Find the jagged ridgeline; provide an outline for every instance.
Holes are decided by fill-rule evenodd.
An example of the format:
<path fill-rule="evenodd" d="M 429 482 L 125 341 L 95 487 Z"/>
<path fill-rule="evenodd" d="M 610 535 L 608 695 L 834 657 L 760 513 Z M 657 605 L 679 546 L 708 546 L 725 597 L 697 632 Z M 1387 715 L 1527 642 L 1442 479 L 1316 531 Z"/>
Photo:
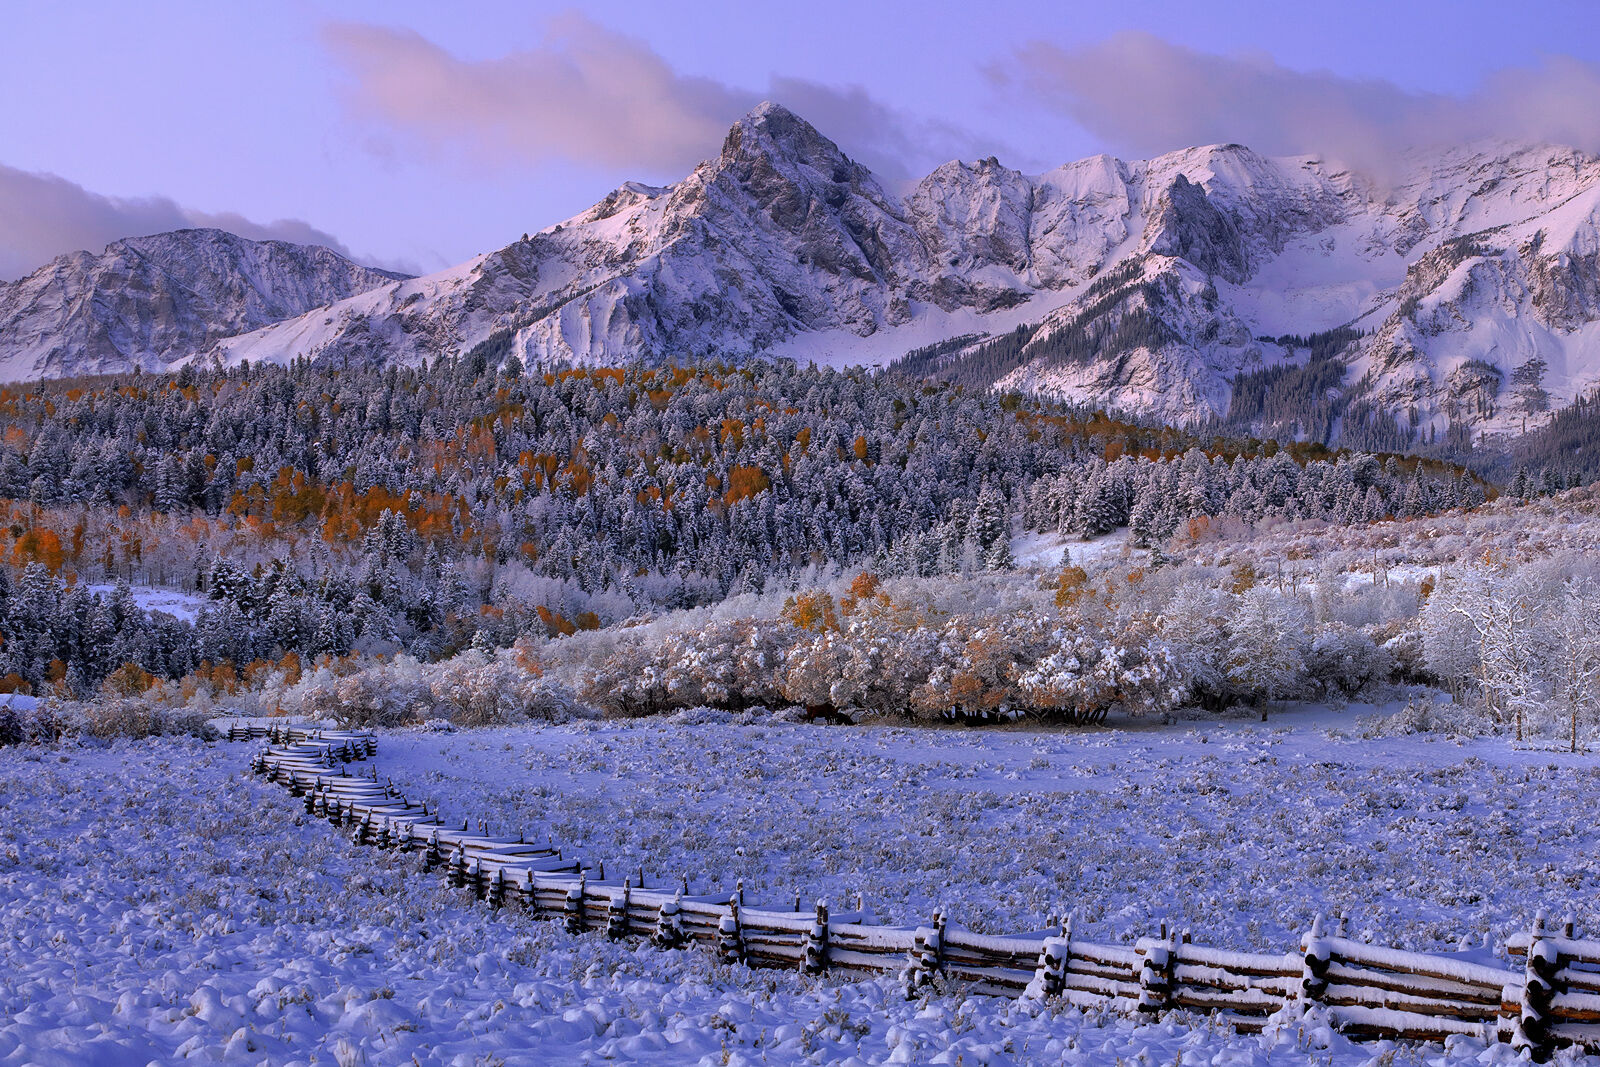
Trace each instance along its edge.
<path fill-rule="evenodd" d="M 803 369 L 790 362 L 529 372 L 482 349 L 470 357 L 414 369 L 295 364 L 59 381 L 0 389 L 0 553 L 0 673 L 14 685 L 90 687 L 120 668 L 177 678 L 199 668 L 248 674 L 292 658 L 404 649 L 427 658 L 452 653 L 474 640 L 504 645 L 526 631 L 556 635 L 666 608 L 709 604 L 739 592 L 785 589 L 831 567 L 920 575 L 1010 566 L 1009 533 L 1024 519 L 1088 535 L 1133 520 L 1146 541 L 1201 513 L 1364 521 L 1474 503 L 1482 491 L 1452 468 L 1334 454 L 1319 446 L 1207 440 L 1042 402 L 880 373 Z M 125 592 L 90 593 L 91 582 L 178 587 L 207 599 L 194 625 L 145 615 Z"/>

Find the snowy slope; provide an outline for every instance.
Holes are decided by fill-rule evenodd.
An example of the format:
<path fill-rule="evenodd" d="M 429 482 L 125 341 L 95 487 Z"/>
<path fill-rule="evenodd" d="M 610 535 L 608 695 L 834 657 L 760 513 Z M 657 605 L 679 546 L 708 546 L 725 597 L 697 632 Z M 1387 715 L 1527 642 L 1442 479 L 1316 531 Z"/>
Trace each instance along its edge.
<path fill-rule="evenodd" d="M 140 369 L 159 369 L 209 348 L 220 338 L 294 316 L 401 276 L 355 264 L 325 247 L 253 241 L 216 229 L 192 229 L 116 241 L 98 255 L 78 251 L 62 256 L 15 283 L 0 283 L 0 381 Z"/>

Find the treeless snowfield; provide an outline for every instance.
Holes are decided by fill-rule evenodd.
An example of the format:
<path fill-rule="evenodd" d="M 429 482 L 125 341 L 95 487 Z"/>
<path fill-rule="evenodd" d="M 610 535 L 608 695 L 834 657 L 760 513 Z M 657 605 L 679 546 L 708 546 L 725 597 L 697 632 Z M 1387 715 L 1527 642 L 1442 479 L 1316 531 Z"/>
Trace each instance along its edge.
<path fill-rule="evenodd" d="M 1502 740 L 1454 741 L 1431 735 L 1363 740 L 1361 707 L 1341 712 L 1311 707 L 1259 721 L 1144 726 L 1089 732 L 733 724 L 716 711 L 677 717 L 712 720 L 696 726 L 651 720 L 433 734 L 408 730 L 383 735 L 376 765 L 410 795 L 425 797 L 451 816 L 552 840 L 619 874 L 644 866 L 650 879 L 727 889 L 741 876 L 752 899 L 770 903 L 825 897 L 841 908 L 861 893 L 879 921 L 915 925 L 943 904 L 952 920 L 992 934 L 1039 930 L 1048 916 L 1074 912 L 1089 939 L 1124 941 L 1155 933 L 1162 920 L 1192 929 L 1196 942 L 1238 949 L 1292 949 L 1317 913 L 1348 912 L 1355 936 L 1431 951 L 1525 930 L 1539 907 L 1600 928 L 1600 828 L 1585 812 L 1600 783 L 1600 759 L 1515 749 Z"/>
<path fill-rule="evenodd" d="M 1048 911 L 1075 905 L 1097 940 L 1145 934 L 1161 916 L 1194 926 L 1197 940 L 1221 945 L 1285 946 L 1318 909 L 1350 908 L 1353 931 L 1422 948 L 1514 929 L 1541 903 L 1593 927 L 1595 759 L 1516 752 L 1499 742 L 1363 741 L 1328 733 L 1351 720 L 1324 712 L 1269 722 L 1068 734 L 644 722 L 436 734 L 382 733 L 377 766 L 457 814 L 550 834 L 612 864 L 643 858 L 653 878 L 686 869 L 700 886 L 746 875 L 753 896 L 864 892 L 879 918 L 916 920 L 943 901 L 957 919 L 985 929 L 1033 929 Z M 1513 1063 L 1511 1049 L 1464 1040 L 1425 1050 L 1348 1042 L 1317 1017 L 1283 1017 L 1261 1037 L 1240 1037 L 1198 1018 L 1168 1017 L 1158 1023 L 953 994 L 906 1003 L 894 978 L 850 984 L 718 965 L 703 951 L 665 953 L 487 909 L 393 853 L 354 848 L 325 822 L 302 819 L 297 801 L 244 773 L 250 747 L 166 740 L 86 748 L 0 749 L 0 1064 L 284 1063 L 288 1064 L 813 1063 Z"/>

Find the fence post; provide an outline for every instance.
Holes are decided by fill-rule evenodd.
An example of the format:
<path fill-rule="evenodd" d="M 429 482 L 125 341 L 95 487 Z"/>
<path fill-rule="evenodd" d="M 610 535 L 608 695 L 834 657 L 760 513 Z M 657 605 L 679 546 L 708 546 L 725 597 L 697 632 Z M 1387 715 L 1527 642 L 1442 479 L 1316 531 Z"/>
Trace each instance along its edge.
<path fill-rule="evenodd" d="M 1560 953 L 1552 942 L 1546 938 L 1545 914 L 1541 911 L 1536 916 L 1530 935 L 1520 1005 L 1520 1013 L 1513 1032 L 1513 1048 L 1519 1051 L 1527 1051 L 1534 1062 L 1547 1062 L 1553 1051 L 1548 1013 L 1556 990 L 1557 974 L 1563 963 Z"/>
<path fill-rule="evenodd" d="M 1061 936 L 1046 937 L 1041 950 L 1034 976 L 1023 993 L 1025 999 L 1040 1001 L 1059 996 L 1064 992 L 1070 954 L 1070 924 L 1063 929 Z"/>
<path fill-rule="evenodd" d="M 681 918 L 681 905 L 684 893 L 681 887 L 673 898 L 663 903 L 660 908 L 657 925 L 652 940 L 659 948 L 673 949 L 680 947 L 685 941 Z"/>
<path fill-rule="evenodd" d="M 829 912 L 825 900 L 817 900 L 814 924 L 804 937 L 800 970 L 807 974 L 822 974 L 826 969 L 827 963 Z"/>
<path fill-rule="evenodd" d="M 721 917 L 719 922 L 718 945 L 718 957 L 721 962 L 730 964 L 744 961 L 745 955 L 740 914 L 743 889 L 741 881 L 738 889 L 729 901 L 729 913 Z"/>
<path fill-rule="evenodd" d="M 1171 1006 L 1175 949 L 1175 939 L 1169 933 L 1167 924 L 1162 922 L 1159 939 L 1144 939 L 1138 943 L 1137 950 L 1142 959 L 1139 976 L 1140 993 L 1138 1003 L 1138 1011 L 1152 1015 L 1162 1012 Z"/>
<path fill-rule="evenodd" d="M 1303 965 L 1299 999 L 1310 1004 L 1319 1003 L 1325 996 L 1328 984 L 1326 976 L 1331 957 L 1331 949 L 1324 937 L 1324 918 L 1319 913 L 1315 918 L 1310 932 L 1302 938 L 1303 956 Z"/>
<path fill-rule="evenodd" d="M 587 879 L 587 872 L 580 871 L 578 884 L 568 889 L 566 900 L 566 930 L 572 934 L 581 934 L 584 929 L 584 901 Z"/>
<path fill-rule="evenodd" d="M 913 999 L 922 988 L 931 984 L 943 965 L 943 944 L 946 921 L 943 909 L 935 910 L 931 926 L 918 928 L 914 938 L 914 945 L 907 965 L 902 973 L 902 982 L 906 999 Z"/>
<path fill-rule="evenodd" d="M 487 894 L 488 903 L 491 908 L 497 910 L 502 907 L 505 897 L 505 867 L 496 867 L 495 872 L 489 882 Z"/>
<path fill-rule="evenodd" d="M 612 941 L 620 940 L 628 934 L 629 918 L 628 914 L 631 892 L 629 885 L 625 879 L 620 897 L 614 895 L 611 899 L 607 918 L 606 935 Z"/>

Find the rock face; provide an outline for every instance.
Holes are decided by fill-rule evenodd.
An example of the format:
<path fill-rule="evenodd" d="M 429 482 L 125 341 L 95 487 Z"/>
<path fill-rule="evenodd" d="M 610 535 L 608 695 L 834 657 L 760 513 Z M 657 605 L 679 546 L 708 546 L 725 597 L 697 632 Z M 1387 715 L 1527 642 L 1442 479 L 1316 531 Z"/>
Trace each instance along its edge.
<path fill-rule="evenodd" d="M 17 282 L 0 285 L 0 379 L 13 380 L 163 367 L 209 349 L 220 339 L 303 313 L 404 276 L 361 266 L 324 247 L 248 240 L 217 229 L 192 229 L 116 241 L 98 255 L 80 251 L 64 255 Z"/>
<path fill-rule="evenodd" d="M 719 154 L 670 187 L 626 183 L 583 214 L 441 273 L 406 280 L 321 261 L 289 299 L 290 279 L 214 257 L 182 274 L 93 273 L 70 257 L 1 292 L 0 354 L 13 377 L 159 363 L 191 351 L 223 361 L 313 358 L 404 363 L 466 353 L 538 363 L 783 356 L 834 364 L 887 362 L 919 348 L 907 369 L 954 374 L 973 384 L 1021 389 L 1188 423 L 1219 418 L 1310 436 L 1398 437 L 1521 428 L 1600 381 L 1600 160 L 1566 148 L 1492 144 L 1401 160 L 1401 179 L 1380 185 L 1317 157 L 1265 158 L 1238 144 L 1194 148 L 1139 162 L 1098 156 L 1029 176 L 991 160 L 947 163 L 898 196 L 797 115 L 768 103 L 732 126 Z M 113 316 L 47 311 L 99 301 L 140 308 Z M 26 329 L 14 326 L 17 306 L 29 309 Z"/>

